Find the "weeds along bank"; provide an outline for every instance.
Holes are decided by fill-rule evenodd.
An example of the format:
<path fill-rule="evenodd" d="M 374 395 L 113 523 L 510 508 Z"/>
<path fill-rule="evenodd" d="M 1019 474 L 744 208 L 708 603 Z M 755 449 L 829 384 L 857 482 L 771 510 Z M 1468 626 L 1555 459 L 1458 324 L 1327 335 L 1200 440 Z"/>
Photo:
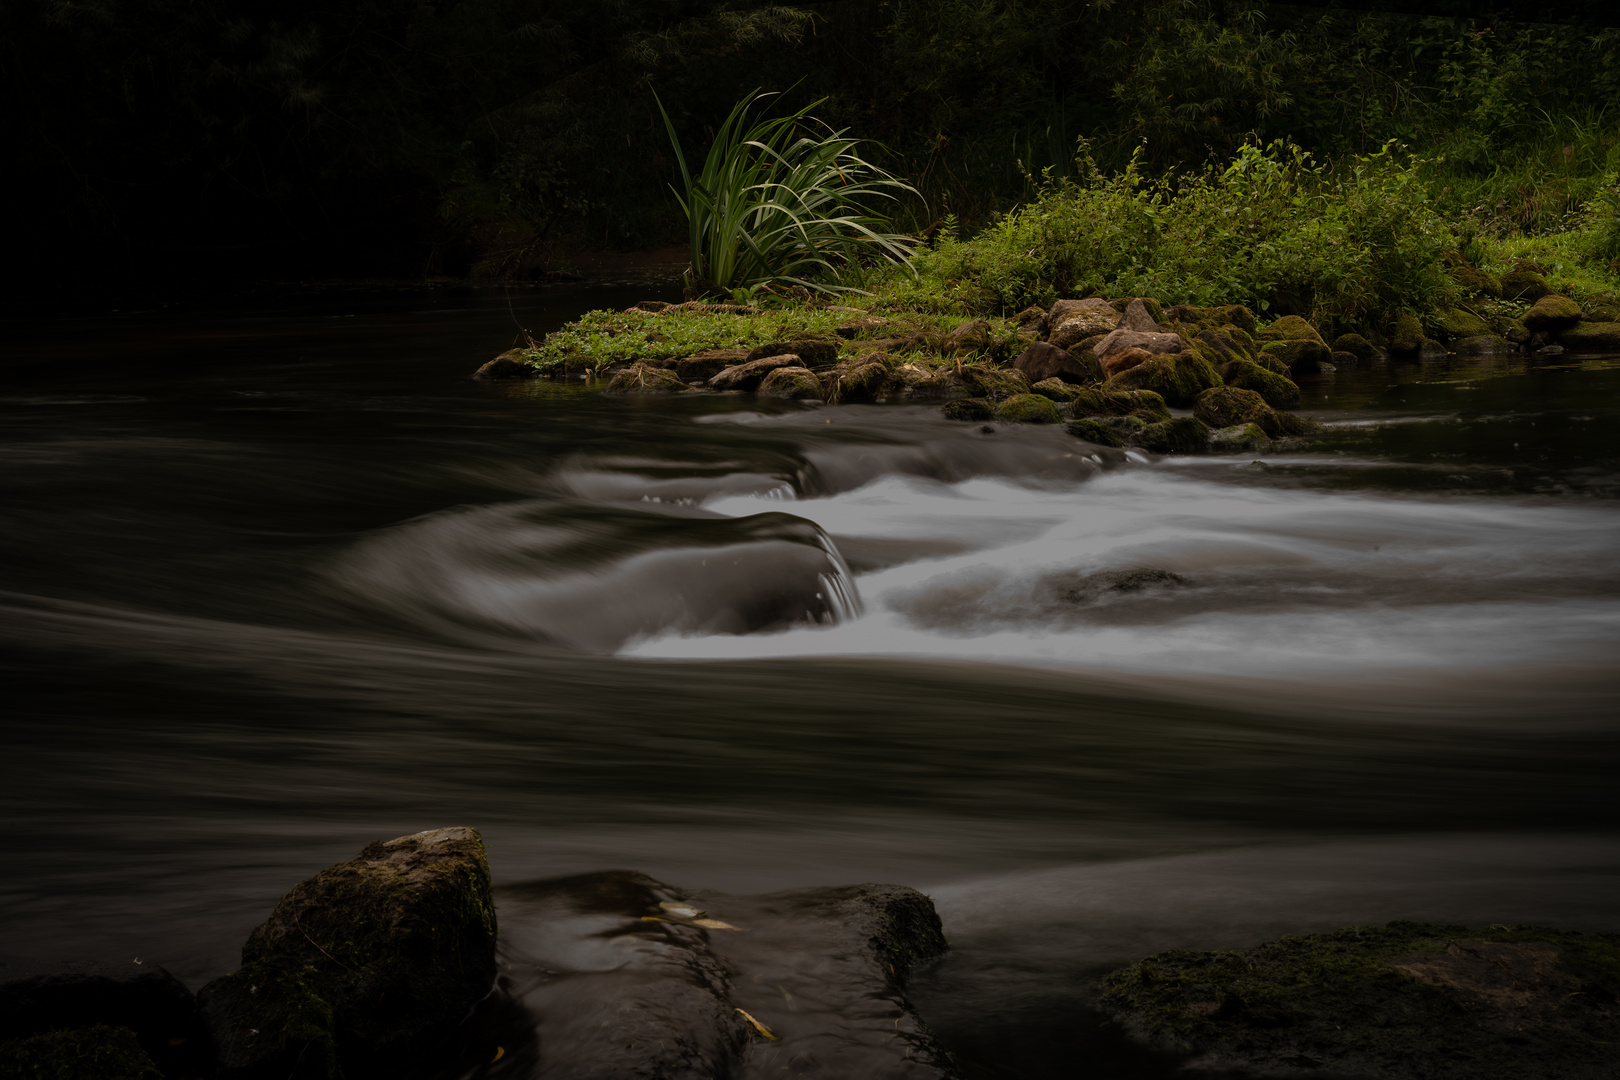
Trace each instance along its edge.
<path fill-rule="evenodd" d="M 1532 239 L 1491 240 L 1447 221 L 1416 162 L 1398 160 L 1389 148 L 1329 171 L 1293 146 L 1243 147 L 1230 165 L 1154 180 L 1133 167 L 1105 176 L 1083 156 L 1080 179 L 1047 179 L 1038 197 L 970 240 L 947 230 L 904 263 L 843 264 L 838 294 L 757 282 L 723 297 L 594 312 L 526 348 L 512 350 L 480 370 L 487 377 L 586 377 L 613 394 L 681 393 L 701 389 L 833 402 L 940 400 L 946 416 L 963 421 L 1069 422 L 1070 432 L 1092 443 L 1169 452 L 1262 449 L 1276 440 L 1307 436 L 1316 425 L 1286 412 L 1301 400 L 1296 379 L 1379 357 L 1620 349 L 1620 222 L 1613 180 L 1571 228 Z"/>

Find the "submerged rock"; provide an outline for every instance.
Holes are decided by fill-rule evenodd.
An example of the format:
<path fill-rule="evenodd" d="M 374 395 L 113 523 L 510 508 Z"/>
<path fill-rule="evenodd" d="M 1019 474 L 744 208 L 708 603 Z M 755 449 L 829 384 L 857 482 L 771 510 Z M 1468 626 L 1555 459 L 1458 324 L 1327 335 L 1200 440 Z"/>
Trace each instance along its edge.
<path fill-rule="evenodd" d="M 995 414 L 995 403 L 988 398 L 963 398 L 946 402 L 942 408 L 943 415 L 950 420 L 981 422 L 993 419 Z"/>
<path fill-rule="evenodd" d="M 1118 971 L 1105 978 L 1100 1006 L 1131 1035 L 1159 1049 L 1194 1055 L 1191 1067 L 1204 1070 L 1242 1070 L 1271 1076 L 1342 1075 L 1433 1080 L 1522 1080 L 1525 1076 L 1593 1080 L 1614 1077 L 1614 1045 L 1620 1041 L 1620 935 L 1579 934 L 1534 927 L 1491 926 L 1486 929 L 1395 921 L 1383 927 L 1353 927 L 1325 934 L 1289 937 L 1236 953 L 1173 949 Z"/>
<path fill-rule="evenodd" d="M 927 898 L 911 889 L 876 884 L 759 895 L 687 894 L 639 873 L 605 872 L 517 887 L 503 893 L 512 1007 L 526 1017 L 544 1057 L 544 1076 L 573 1080 L 641 1077 L 662 1080 L 756 1080 L 788 1074 L 808 1078 L 886 1077 L 895 1080 L 938 1080 L 953 1075 L 952 1065 L 904 997 L 910 971 L 947 949 L 938 918 Z"/>
<path fill-rule="evenodd" d="M 1212 451 L 1223 453 L 1250 451 L 1263 451 L 1271 447 L 1273 441 L 1258 424 L 1250 422 L 1238 424 L 1212 431 L 1209 440 L 1209 446 Z"/>
<path fill-rule="evenodd" d="M 474 377 L 481 379 L 527 379 L 537 377 L 538 371 L 525 360 L 529 352 L 523 349 L 512 349 L 487 362 L 478 369 Z"/>
<path fill-rule="evenodd" d="M 1087 417 L 1082 419 L 1070 421 L 1066 426 L 1068 433 L 1080 439 L 1100 445 L 1115 448 L 1122 448 L 1126 442 L 1125 433 L 1101 419 Z"/>
<path fill-rule="evenodd" d="M 1491 333 L 1467 337 L 1452 342 L 1450 350 L 1459 355 L 1495 355 L 1516 352 L 1517 347 L 1503 338 Z"/>
<path fill-rule="evenodd" d="M 242 948 L 242 968 L 203 987 L 198 1001 L 218 1052 L 221 1078 L 379 1076 L 403 1074 L 451 1033 L 494 983 L 496 922 L 482 840 L 476 829 L 444 828 L 370 844 L 354 859 L 326 870 L 292 888 Z"/>

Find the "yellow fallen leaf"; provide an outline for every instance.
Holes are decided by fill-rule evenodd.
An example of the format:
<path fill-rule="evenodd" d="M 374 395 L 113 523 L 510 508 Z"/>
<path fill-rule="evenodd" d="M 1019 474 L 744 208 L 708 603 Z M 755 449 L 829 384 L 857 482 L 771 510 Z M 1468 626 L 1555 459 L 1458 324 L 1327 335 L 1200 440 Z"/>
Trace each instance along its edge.
<path fill-rule="evenodd" d="M 707 914 L 704 910 L 693 905 L 677 902 L 666 901 L 658 903 L 661 909 L 680 918 L 697 918 Z"/>
<path fill-rule="evenodd" d="M 741 1008 L 736 1008 L 735 1011 L 741 1015 L 761 1034 L 768 1039 L 775 1041 L 780 1041 L 778 1037 L 765 1025 Z"/>
<path fill-rule="evenodd" d="M 494 1057 L 491 1059 L 490 1063 L 498 1062 L 504 1055 L 504 1047 L 497 1046 Z"/>
<path fill-rule="evenodd" d="M 740 931 L 740 928 L 719 920 L 708 918 L 692 919 L 692 925 L 710 929 Z"/>

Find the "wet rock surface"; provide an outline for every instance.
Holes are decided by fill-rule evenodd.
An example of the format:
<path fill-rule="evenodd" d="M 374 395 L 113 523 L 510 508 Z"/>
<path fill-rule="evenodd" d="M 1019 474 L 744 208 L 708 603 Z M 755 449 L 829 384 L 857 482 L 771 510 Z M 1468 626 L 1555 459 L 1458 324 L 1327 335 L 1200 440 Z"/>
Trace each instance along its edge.
<path fill-rule="evenodd" d="M 1263 1075 L 1505 1080 L 1536 1076 L 1591 1080 L 1614 1077 L 1614 1045 L 1620 1037 L 1620 936 L 1495 925 L 1485 928 L 1397 922 L 1381 927 L 1353 927 L 1326 934 L 1284 938 L 1240 952 L 1172 950 L 1113 973 L 1105 979 L 1101 1007 L 1132 1036 L 1159 1049 L 1192 1055 L 1191 1071 L 1242 1070 Z"/>
<path fill-rule="evenodd" d="M 360 1076 L 404 1075 L 441 1045 L 494 981 L 495 914 L 482 841 L 476 829 L 444 828 L 369 844 L 355 859 L 328 869 L 294 887 L 243 946 L 241 969 L 203 987 L 198 1002 L 217 1050 L 221 1078 Z"/>
<path fill-rule="evenodd" d="M 492 1077 L 577 1078 L 757 1078 L 780 1075 L 930 1080 L 954 1075 L 951 1064 L 904 997 L 910 969 L 941 954 L 946 947 L 937 916 L 927 898 L 906 887 L 877 885 L 798 890 L 761 896 L 688 895 L 642 874 L 614 870 L 518 887 L 500 897 L 507 924 L 499 998 L 483 1009 L 492 1018 L 479 1037 L 506 1052 L 475 1075 Z"/>
<path fill-rule="evenodd" d="M 197 1020 L 195 998 L 181 982 L 161 967 L 129 961 L 121 963 L 85 962 L 44 963 L 0 961 L 0 1060 L 10 1071 L 0 1072 L 4 1076 L 57 1076 L 51 1062 L 78 1057 L 86 1062 L 85 1076 L 101 1075 L 87 1066 L 104 1058 L 108 1070 L 115 1063 L 145 1062 L 138 1068 L 173 1073 L 198 1070 L 207 1060 L 207 1039 Z"/>

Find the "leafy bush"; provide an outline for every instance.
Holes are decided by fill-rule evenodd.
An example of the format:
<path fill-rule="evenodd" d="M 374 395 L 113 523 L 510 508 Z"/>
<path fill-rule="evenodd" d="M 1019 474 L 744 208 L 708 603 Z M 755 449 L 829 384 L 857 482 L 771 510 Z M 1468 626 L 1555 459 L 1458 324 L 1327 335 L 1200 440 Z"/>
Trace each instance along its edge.
<path fill-rule="evenodd" d="M 828 128 L 819 138 L 802 132 L 807 127 L 820 124 L 807 114 L 819 101 L 784 117 L 762 119 L 744 129 L 750 109 L 765 96 L 757 89 L 740 100 L 718 130 L 700 172 L 693 176 L 667 112 L 663 117 L 685 189 L 675 191 L 689 226 L 691 261 L 689 286 L 699 293 L 741 290 L 747 295 L 765 287 L 787 284 L 828 292 L 853 291 L 853 286 L 837 284 L 840 275 L 859 264 L 864 254 L 873 253 L 899 261 L 910 255 L 914 241 L 903 235 L 881 231 L 888 219 L 867 207 L 867 200 L 916 190 L 853 153 L 858 141 Z"/>
<path fill-rule="evenodd" d="M 932 250 L 916 257 L 917 284 L 897 283 L 890 289 L 895 303 L 934 300 L 981 311 L 1013 311 L 1029 304 L 1047 305 L 1060 295 L 1152 295 L 1164 303 L 1243 303 L 1270 315 L 1297 313 L 1321 321 L 1354 324 L 1392 306 L 1432 308 L 1447 300 L 1451 289 L 1441 258 L 1457 244 L 1412 164 L 1399 162 L 1389 147 L 1330 171 L 1296 147 L 1275 141 L 1263 147 L 1245 143 L 1229 165 L 1188 175 L 1146 179 L 1134 159 L 1122 173 L 1103 176 L 1082 152 L 1077 179 L 1048 179 L 1035 199 L 967 242 L 945 233 Z"/>

